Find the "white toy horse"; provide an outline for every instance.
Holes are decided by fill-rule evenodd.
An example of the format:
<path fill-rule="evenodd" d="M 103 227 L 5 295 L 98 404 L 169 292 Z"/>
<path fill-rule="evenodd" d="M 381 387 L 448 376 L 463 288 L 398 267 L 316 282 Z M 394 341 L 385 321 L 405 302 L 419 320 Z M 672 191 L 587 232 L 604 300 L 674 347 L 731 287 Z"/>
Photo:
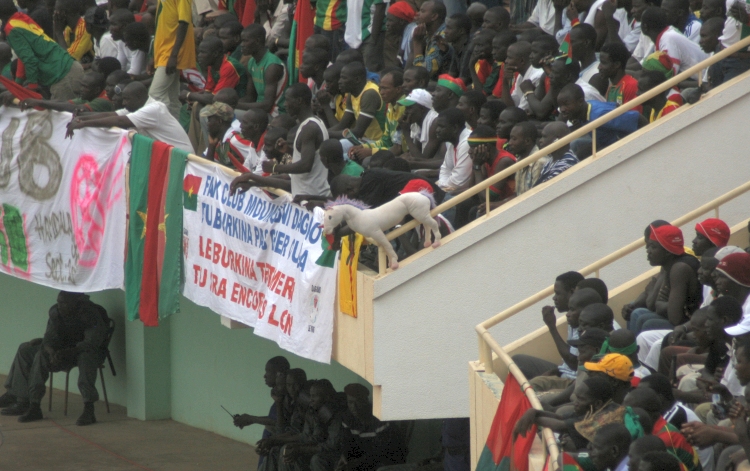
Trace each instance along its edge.
<path fill-rule="evenodd" d="M 441 236 L 438 224 L 430 215 L 430 209 L 435 206 L 432 197 L 422 193 L 411 192 L 399 196 L 391 201 L 373 209 L 360 201 L 350 199 L 346 197 L 340 197 L 326 205 L 323 225 L 325 234 L 331 234 L 337 226 L 346 221 L 348 227 L 359 234 L 372 239 L 387 253 L 390 269 L 398 269 L 398 258 L 390 242 L 386 237 L 383 231 L 391 228 L 397 224 L 408 214 L 424 226 L 425 234 L 425 247 L 439 247 Z M 430 244 L 430 231 L 434 238 L 434 242 Z"/>

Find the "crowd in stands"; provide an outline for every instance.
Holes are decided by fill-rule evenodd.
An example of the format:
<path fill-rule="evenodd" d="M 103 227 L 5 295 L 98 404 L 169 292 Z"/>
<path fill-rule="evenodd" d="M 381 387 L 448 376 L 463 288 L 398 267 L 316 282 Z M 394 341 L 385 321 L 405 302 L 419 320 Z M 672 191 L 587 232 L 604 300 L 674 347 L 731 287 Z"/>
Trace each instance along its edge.
<path fill-rule="evenodd" d="M 598 278 L 585 278 L 576 271 L 559 275 L 554 282 L 554 305 L 542 308 L 542 316 L 562 361 L 559 365 L 528 355 L 515 355 L 513 359 L 540 398 L 544 411 L 531 409 L 515 424 L 514 437 L 525 436 L 534 425 L 548 427 L 560 434 L 561 458 L 566 470 L 717 470 L 749 470 L 750 442 L 747 407 L 750 396 L 750 250 L 728 245 L 731 230 L 721 219 L 709 218 L 696 224 L 692 247 L 686 247 L 681 229 L 661 220 L 650 223 L 644 234 L 648 263 L 659 269 L 637 297 L 624 304 L 617 319 L 611 307 L 607 285 Z M 566 314 L 567 338 L 558 332 L 556 312 Z"/>
<path fill-rule="evenodd" d="M 747 7 L 714 0 L 620 0 L 547 0 L 511 2 L 511 12 L 494 0 L 480 0 L 468 5 L 458 0 L 318 1 L 311 8 L 314 31 L 300 48 L 290 43 L 297 3 L 275 0 L 247 15 L 240 0 L 212 9 L 208 3 L 183 0 L 58 0 L 54 2 L 0 0 L 4 42 L 0 42 L 1 75 L 42 97 L 2 93 L 5 105 L 73 112 L 68 134 L 82 128 L 116 126 L 130 129 L 242 172 L 232 187 L 242 192 L 253 186 L 280 188 L 290 192 L 301 202 L 323 201 L 343 195 L 380 202 L 405 191 L 432 191 L 437 203 L 446 201 L 555 142 L 744 37 L 748 18 Z M 750 68 L 750 55 L 740 51 L 597 129 L 597 148 L 602 148 L 700 98 L 700 94 Z M 490 209 L 480 196 L 469 198 L 443 215 L 442 226 L 447 233 L 549 180 L 592 155 L 592 133 L 588 133 L 491 186 Z"/>

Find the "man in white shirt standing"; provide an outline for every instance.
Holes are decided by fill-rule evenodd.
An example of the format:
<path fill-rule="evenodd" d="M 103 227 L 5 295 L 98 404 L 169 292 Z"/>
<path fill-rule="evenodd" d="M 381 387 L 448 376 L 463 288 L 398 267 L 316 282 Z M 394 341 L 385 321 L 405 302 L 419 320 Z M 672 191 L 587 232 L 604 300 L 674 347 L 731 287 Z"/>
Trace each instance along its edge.
<path fill-rule="evenodd" d="M 164 103 L 153 100 L 148 95 L 148 89 L 140 82 L 133 82 L 126 86 L 123 92 L 123 103 L 125 108 L 114 112 L 98 113 L 74 118 L 68 125 L 68 137 L 72 135 L 75 130 L 87 127 L 105 127 L 135 128 L 137 132 L 190 153 L 195 152 L 186 133 L 178 121 L 172 116 Z"/>
<path fill-rule="evenodd" d="M 502 88 L 502 98 L 507 106 L 516 106 L 528 112 L 530 108 L 526 96 L 519 85 L 528 79 L 536 88 L 543 74 L 543 70 L 533 67 L 530 62 L 531 44 L 525 41 L 520 41 L 508 47 L 505 65 Z"/>

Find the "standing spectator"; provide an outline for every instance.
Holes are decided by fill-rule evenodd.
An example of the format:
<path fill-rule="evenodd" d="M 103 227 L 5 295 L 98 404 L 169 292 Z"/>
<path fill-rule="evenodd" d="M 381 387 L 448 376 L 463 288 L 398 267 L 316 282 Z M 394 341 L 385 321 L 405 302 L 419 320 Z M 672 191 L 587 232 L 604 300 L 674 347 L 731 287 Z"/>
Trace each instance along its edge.
<path fill-rule="evenodd" d="M 142 83 L 135 81 L 126 86 L 122 93 L 124 108 L 110 113 L 98 113 L 77 117 L 68 124 L 68 136 L 72 136 L 74 130 L 86 127 L 102 127 L 107 128 L 115 126 L 125 129 L 136 128 L 136 131 L 147 136 L 191 153 L 195 151 L 187 135 L 177 119 L 172 116 L 164 104 L 149 98 L 147 89 Z"/>
<path fill-rule="evenodd" d="M 76 98 L 75 88 L 83 76 L 83 68 L 79 62 L 75 61 L 65 49 L 45 35 L 42 29 L 27 15 L 17 11 L 16 7 L 12 0 L 0 0 L 0 18 L 2 22 L 4 34 L 8 43 L 25 68 L 25 78 L 23 84 L 27 89 L 36 91 L 41 87 L 48 87 L 52 100 L 69 100 Z"/>
<path fill-rule="evenodd" d="M 46 35 L 51 38 L 54 36 L 53 17 L 53 13 L 52 8 L 48 8 L 44 0 L 18 0 L 17 3 L 19 8 L 26 11 L 29 17 L 40 26 Z"/>
<path fill-rule="evenodd" d="M 438 1 L 428 0 L 423 3 L 415 19 L 418 25 L 414 30 L 411 37 L 412 57 L 410 61 L 413 65 L 424 67 L 429 73 L 431 79 L 436 79 L 442 69 L 445 60 L 445 56 L 440 49 L 438 43 L 438 36 L 444 31 L 445 27 L 446 10 L 444 4 Z"/>
<path fill-rule="evenodd" d="M 383 0 L 346 0 L 346 30 L 344 34 L 345 40 L 349 47 L 360 50 L 364 57 L 364 63 L 369 71 L 378 72 L 383 69 L 383 54 L 385 34 L 385 18 L 387 3 Z"/>
<path fill-rule="evenodd" d="M 84 63 L 91 62 L 93 51 L 93 42 L 91 36 L 87 31 L 85 19 L 81 17 L 82 5 L 80 0 L 56 0 L 53 19 L 54 27 L 54 38 L 60 46 L 66 48 L 69 54 L 76 60 Z"/>
<path fill-rule="evenodd" d="M 330 44 L 328 61 L 335 61 L 335 59 L 345 48 L 345 34 L 347 19 L 347 1 L 343 0 L 318 0 L 315 4 L 314 32 L 324 36 L 329 40 Z"/>
<path fill-rule="evenodd" d="M 416 13 L 413 7 L 407 1 L 399 1 L 394 3 L 388 8 L 386 16 L 386 28 L 383 53 L 384 57 L 384 66 L 386 69 L 392 67 L 403 67 L 408 53 L 408 47 L 410 44 L 410 35 L 416 25 L 412 23 Z"/>
<path fill-rule="evenodd" d="M 247 72 L 250 76 L 247 85 L 247 92 L 244 99 L 240 100 L 240 109 L 259 109 L 274 117 L 284 110 L 284 92 L 288 79 L 286 68 L 283 62 L 275 55 L 269 51 L 265 44 L 266 36 L 264 28 L 256 24 L 246 26 L 242 33 L 242 54 L 251 56 L 247 64 Z"/>
<path fill-rule="evenodd" d="M 155 100 L 164 103 L 175 118 L 179 118 L 180 102 L 180 71 L 194 68 L 196 64 L 196 55 L 194 35 L 193 31 L 191 2 L 187 0 L 158 0 L 156 23 L 156 32 L 153 45 L 155 73 L 149 89 L 149 96 Z"/>

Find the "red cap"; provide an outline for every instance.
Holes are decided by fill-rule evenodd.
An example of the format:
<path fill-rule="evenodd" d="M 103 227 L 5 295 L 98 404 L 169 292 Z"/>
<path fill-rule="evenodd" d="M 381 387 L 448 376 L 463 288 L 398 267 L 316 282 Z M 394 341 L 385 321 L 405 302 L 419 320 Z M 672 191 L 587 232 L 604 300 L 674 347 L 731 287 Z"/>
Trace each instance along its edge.
<path fill-rule="evenodd" d="M 415 11 L 411 5 L 405 1 L 400 1 L 393 4 L 388 8 L 387 13 L 404 20 L 410 23 L 413 21 L 416 14 Z"/>
<path fill-rule="evenodd" d="M 710 218 L 696 224 L 695 228 L 696 232 L 702 235 L 711 241 L 716 247 L 721 248 L 726 246 L 729 240 L 730 234 L 730 229 L 724 221 L 716 218 Z"/>
<path fill-rule="evenodd" d="M 747 287 L 750 287 L 750 254 L 746 253 L 733 253 L 723 258 L 717 266 L 716 270 L 722 273 L 733 281 L 740 285 Z"/>
<path fill-rule="evenodd" d="M 677 227 L 670 225 L 663 225 L 665 226 L 655 227 L 651 226 L 651 232 L 650 239 L 658 242 L 664 249 L 673 254 L 678 255 L 684 255 L 684 241 L 682 231 Z"/>

